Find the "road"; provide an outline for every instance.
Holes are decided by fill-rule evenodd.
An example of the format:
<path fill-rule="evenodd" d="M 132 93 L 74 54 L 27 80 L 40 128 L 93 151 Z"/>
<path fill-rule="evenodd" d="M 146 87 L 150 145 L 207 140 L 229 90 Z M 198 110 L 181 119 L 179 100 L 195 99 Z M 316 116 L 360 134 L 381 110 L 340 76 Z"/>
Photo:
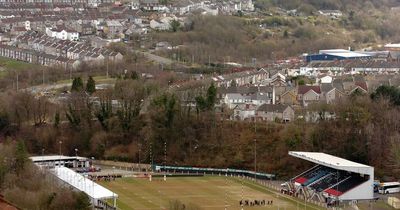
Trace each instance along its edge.
<path fill-rule="evenodd" d="M 133 50 L 134 53 L 142 55 L 149 60 L 150 60 L 157 63 L 161 64 L 165 66 L 169 66 L 173 64 L 175 64 L 177 67 L 188 68 L 188 66 L 184 65 L 173 60 L 168 58 L 163 57 L 153 54 L 149 52 L 145 52 L 137 50 Z"/>
<path fill-rule="evenodd" d="M 33 86 L 22 90 L 30 92 L 34 94 L 41 93 L 52 90 L 66 88 L 71 86 L 71 83 L 66 83 L 62 84 L 58 84 L 44 85 Z"/>
<path fill-rule="evenodd" d="M 174 63 L 174 61 L 170 59 L 156 55 L 152 54 L 148 52 L 142 52 L 136 51 L 137 53 L 141 54 L 148 59 L 161 64 L 166 65 L 170 65 Z"/>

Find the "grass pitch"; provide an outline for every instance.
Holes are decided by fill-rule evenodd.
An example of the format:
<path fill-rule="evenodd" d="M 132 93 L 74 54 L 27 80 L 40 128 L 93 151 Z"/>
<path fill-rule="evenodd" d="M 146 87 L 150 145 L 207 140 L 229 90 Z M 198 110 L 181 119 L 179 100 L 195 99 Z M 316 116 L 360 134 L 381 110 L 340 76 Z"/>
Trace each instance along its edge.
<path fill-rule="evenodd" d="M 15 69 L 16 70 L 27 68 L 34 66 L 36 65 L 24 62 L 11 59 L 3 57 L 0 57 L 0 67 L 7 68 L 5 69 L 11 70 Z"/>
<path fill-rule="evenodd" d="M 129 209 L 141 210 L 162 209 L 169 209 L 169 202 L 173 200 L 178 200 L 186 204 L 191 203 L 200 207 L 201 209 L 218 210 L 224 209 L 226 204 L 228 209 L 241 209 L 239 203 L 242 198 L 242 191 L 244 200 L 273 200 L 273 205 L 259 206 L 245 206 L 244 209 L 260 210 L 265 209 L 297 210 L 317 210 L 322 208 L 308 205 L 306 209 L 302 202 L 298 202 L 292 198 L 283 197 L 278 193 L 273 192 L 264 187 L 249 181 L 244 180 L 242 185 L 242 179 L 227 177 L 207 176 L 205 177 L 168 177 L 166 183 L 160 178 L 153 178 L 152 183 L 148 179 L 130 178 L 124 178 L 109 182 L 101 181 L 100 184 L 113 191 L 119 195 L 117 202 L 118 209 L 128 210 Z"/>
<path fill-rule="evenodd" d="M 37 65 L 29 63 L 28 63 L 11 59 L 3 57 L 0 57 L 0 78 L 1 78 L 7 75 L 7 72 L 13 70 L 19 70 L 31 68 Z"/>

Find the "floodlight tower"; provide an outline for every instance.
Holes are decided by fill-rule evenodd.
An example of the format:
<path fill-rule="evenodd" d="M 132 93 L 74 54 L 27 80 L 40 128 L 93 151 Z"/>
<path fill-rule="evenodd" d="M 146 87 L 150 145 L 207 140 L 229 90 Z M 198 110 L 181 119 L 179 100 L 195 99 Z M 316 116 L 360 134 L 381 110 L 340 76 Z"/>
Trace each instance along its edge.
<path fill-rule="evenodd" d="M 166 181 L 166 169 L 167 155 L 167 143 L 165 138 L 164 143 L 164 181 Z"/>
<path fill-rule="evenodd" d="M 256 121 L 257 117 L 258 116 L 255 116 L 254 121 L 255 122 L 254 129 L 255 134 L 254 141 L 254 178 L 256 182 L 257 176 L 257 119 Z"/>

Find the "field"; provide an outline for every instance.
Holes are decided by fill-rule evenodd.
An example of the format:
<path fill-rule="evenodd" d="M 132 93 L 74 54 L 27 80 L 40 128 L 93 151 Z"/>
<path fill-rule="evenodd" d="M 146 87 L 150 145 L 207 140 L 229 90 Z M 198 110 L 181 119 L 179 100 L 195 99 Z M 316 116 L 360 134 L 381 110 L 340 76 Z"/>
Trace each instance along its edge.
<path fill-rule="evenodd" d="M 36 65 L 24 62 L 11 59 L 3 57 L 0 57 L 0 77 L 2 77 L 7 74 L 6 73 L 7 70 L 19 70 L 29 68 L 34 66 Z"/>
<path fill-rule="evenodd" d="M 34 66 L 36 65 L 24 62 L 11 59 L 3 57 L 0 57 L 0 67 L 2 67 L 10 70 L 15 69 L 17 70 Z"/>
<path fill-rule="evenodd" d="M 380 200 L 376 202 L 370 202 L 372 203 L 367 202 L 363 202 L 358 204 L 359 210 L 372 210 L 370 209 L 377 210 L 388 210 L 395 209 L 393 208 L 387 204 L 382 200 Z"/>
<path fill-rule="evenodd" d="M 159 178 L 155 179 L 151 182 L 147 179 L 129 178 L 124 178 L 109 182 L 100 181 L 100 184 L 120 195 L 117 201 L 118 208 L 123 210 L 134 209 L 142 210 L 159 209 L 169 209 L 169 203 L 174 200 L 178 200 L 187 205 L 193 204 L 201 209 L 217 210 L 224 209 L 226 204 L 228 209 L 240 209 L 239 201 L 242 199 L 242 188 L 244 200 L 273 200 L 273 205 L 246 207 L 244 209 L 252 209 L 256 210 L 269 209 L 301 210 L 305 209 L 301 201 L 298 203 L 290 198 L 286 198 L 278 193 L 270 191 L 266 188 L 248 181 L 243 181 L 243 186 L 241 180 L 236 178 L 214 177 L 207 177 L 191 177 L 167 178 L 166 183 Z M 319 207 L 307 205 L 307 209 L 313 210 L 321 209 Z"/>

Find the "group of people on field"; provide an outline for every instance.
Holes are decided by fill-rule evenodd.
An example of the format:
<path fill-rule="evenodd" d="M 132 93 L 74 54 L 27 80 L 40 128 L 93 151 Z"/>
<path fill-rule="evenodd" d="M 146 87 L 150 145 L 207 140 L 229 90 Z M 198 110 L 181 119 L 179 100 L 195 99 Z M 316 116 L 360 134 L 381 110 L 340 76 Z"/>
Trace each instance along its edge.
<path fill-rule="evenodd" d="M 95 176 L 91 175 L 90 177 L 89 175 L 89 179 L 91 179 L 93 181 L 115 181 L 115 179 L 119 176 L 113 175 L 109 175 Z"/>
<path fill-rule="evenodd" d="M 241 205 L 239 206 L 260 206 L 271 205 L 273 204 L 273 200 L 268 201 L 262 200 L 240 200 L 239 204 Z"/>

